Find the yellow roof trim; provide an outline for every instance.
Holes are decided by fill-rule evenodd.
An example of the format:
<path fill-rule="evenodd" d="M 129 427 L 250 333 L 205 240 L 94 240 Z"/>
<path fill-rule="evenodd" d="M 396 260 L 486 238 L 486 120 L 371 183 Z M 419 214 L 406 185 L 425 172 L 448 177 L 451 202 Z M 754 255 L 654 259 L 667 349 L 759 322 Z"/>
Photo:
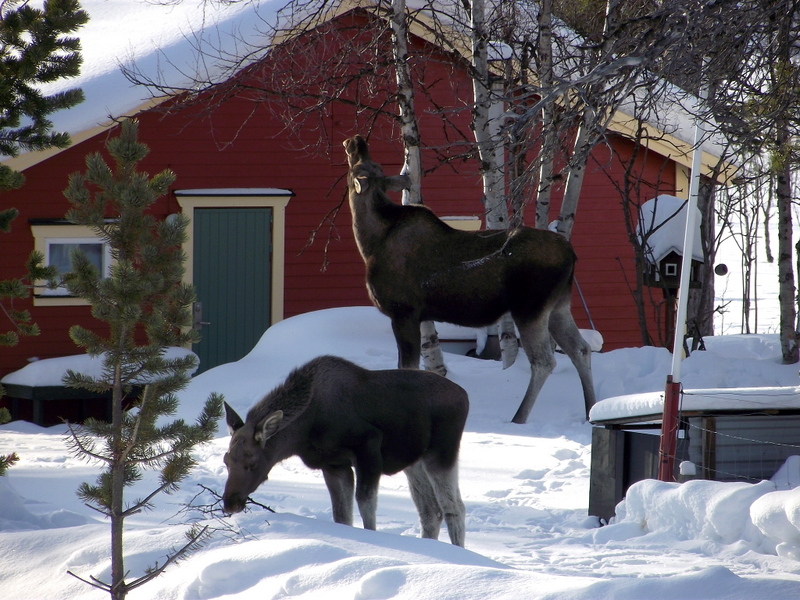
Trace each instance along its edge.
<path fill-rule="evenodd" d="M 691 168 L 693 155 L 693 145 L 671 134 L 661 131 L 649 124 L 643 124 L 644 132 L 644 138 L 640 141 L 648 148 L 684 167 Z M 608 127 L 609 130 L 622 135 L 632 140 L 636 140 L 639 124 L 638 120 L 618 109 L 612 117 Z M 712 154 L 706 150 L 702 150 L 701 162 L 703 174 L 710 177 L 713 173 L 713 169 L 719 164 L 719 157 Z M 730 181 L 738 170 L 735 165 L 726 160 L 719 177 L 721 183 Z"/>

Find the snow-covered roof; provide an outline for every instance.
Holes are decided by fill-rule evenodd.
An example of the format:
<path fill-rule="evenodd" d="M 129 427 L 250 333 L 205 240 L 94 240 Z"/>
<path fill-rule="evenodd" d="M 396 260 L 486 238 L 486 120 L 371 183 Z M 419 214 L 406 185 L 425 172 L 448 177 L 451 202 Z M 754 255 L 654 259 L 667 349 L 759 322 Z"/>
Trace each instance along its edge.
<path fill-rule="evenodd" d="M 643 203 L 640 208 L 639 221 L 637 227 L 637 235 L 641 241 L 645 234 L 652 232 L 647 239 L 648 253 L 648 258 L 657 264 L 668 254 L 673 251 L 682 256 L 687 216 L 687 201 L 670 195 L 660 195 Z M 704 261 L 701 239 L 698 230 L 695 234 L 692 251 L 692 258 L 700 263 Z M 697 215 L 696 223 L 701 223 L 700 212 L 696 207 Z"/>
<path fill-rule="evenodd" d="M 800 387 L 766 387 L 683 390 L 679 410 L 686 412 L 725 412 L 800 409 Z M 622 421 L 639 421 L 660 420 L 663 410 L 664 392 L 647 392 L 607 398 L 594 405 L 590 412 L 590 423 L 600 423 Z"/>
<path fill-rule="evenodd" d="M 86 354 L 81 354 L 38 360 L 34 360 L 23 368 L 5 375 L 0 381 L 3 385 L 13 385 L 33 387 L 58 387 L 63 386 L 63 378 L 69 370 L 96 379 L 102 379 L 104 355 L 93 357 Z M 182 348 L 171 347 L 164 351 L 163 357 L 167 359 L 174 359 L 183 358 L 194 353 L 189 350 Z"/>
<path fill-rule="evenodd" d="M 135 64 L 137 70 L 157 80 L 164 80 L 177 87 L 190 83 L 193 75 L 213 76 L 216 65 L 198 60 L 197 47 L 208 49 L 217 57 L 233 51 L 242 44 L 263 38 L 264 22 L 284 3 L 280 0 L 255 0 L 251 2 L 223 3 L 192 0 L 175 3 L 160 3 L 143 0 L 82 0 L 81 5 L 90 17 L 89 22 L 77 32 L 82 48 L 83 63 L 80 76 L 72 79 L 57 81 L 43 89 L 48 93 L 76 87 L 83 88 L 86 100 L 74 108 L 54 113 L 52 117 L 55 130 L 77 134 L 104 124 L 112 118 L 128 115 L 151 100 L 152 93 L 145 87 L 133 85 L 122 73 L 121 66 Z"/>

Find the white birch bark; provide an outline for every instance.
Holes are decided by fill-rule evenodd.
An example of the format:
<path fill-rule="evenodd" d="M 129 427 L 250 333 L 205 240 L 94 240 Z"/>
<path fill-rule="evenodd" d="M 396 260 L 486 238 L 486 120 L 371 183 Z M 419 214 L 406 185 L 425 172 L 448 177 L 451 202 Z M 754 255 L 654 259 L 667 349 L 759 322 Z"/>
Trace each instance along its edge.
<path fill-rule="evenodd" d="M 499 128 L 503 110 L 501 94 L 492 89 L 488 65 L 488 36 L 485 24 L 485 5 L 483 0 L 473 0 L 471 8 L 474 107 L 473 112 L 473 128 L 479 154 L 481 172 L 483 183 L 483 200 L 486 218 L 486 229 L 508 229 L 508 212 L 505 199 L 504 150 Z M 498 324 L 503 369 L 514 363 L 518 352 L 518 345 L 513 322 L 509 314 L 505 314 Z"/>
<path fill-rule="evenodd" d="M 576 134 L 571 162 L 568 173 L 564 194 L 557 224 L 557 231 L 567 239 L 570 239 L 584 178 L 588 156 L 588 144 L 590 133 L 594 128 L 596 120 L 595 112 L 590 108 L 586 107 L 583 112 L 583 116 Z"/>
<path fill-rule="evenodd" d="M 542 119 L 543 139 L 540 153 L 539 186 L 536 203 L 535 227 L 539 229 L 547 229 L 549 225 L 549 215 L 552 193 L 555 151 L 558 141 L 555 128 L 555 106 L 553 102 L 547 102 L 542 109 Z M 539 37 L 538 48 L 540 69 L 539 70 L 540 86 L 543 92 L 552 88 L 553 82 L 552 14 L 552 0 L 542 0 L 538 17 Z"/>
<path fill-rule="evenodd" d="M 404 164 L 402 172 L 410 178 L 411 184 L 410 189 L 403 191 L 402 204 L 422 204 L 421 185 L 422 165 L 420 147 L 420 138 L 414 105 L 414 92 L 408 62 L 407 27 L 406 20 L 406 0 L 392 0 L 392 10 L 391 23 L 393 39 L 393 49 L 398 90 L 398 101 L 404 149 Z M 421 342 L 421 353 L 425 369 L 444 375 L 447 371 L 434 322 L 426 321 L 420 324 Z"/>

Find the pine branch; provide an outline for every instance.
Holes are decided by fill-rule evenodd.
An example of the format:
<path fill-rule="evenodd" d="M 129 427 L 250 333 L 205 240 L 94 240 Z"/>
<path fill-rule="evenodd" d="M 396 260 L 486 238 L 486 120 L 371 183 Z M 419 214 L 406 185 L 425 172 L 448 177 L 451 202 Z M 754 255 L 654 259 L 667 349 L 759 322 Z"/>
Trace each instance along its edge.
<path fill-rule="evenodd" d="M 166 485 L 161 485 L 145 497 L 145 498 L 137 500 L 120 515 L 124 518 L 140 513 L 145 510 L 150 510 L 152 506 L 150 501 L 167 487 Z"/>
<path fill-rule="evenodd" d="M 106 592 L 111 592 L 112 586 L 99 580 L 93 576 L 90 576 L 90 579 L 86 579 L 80 576 L 69 570 L 68 569 L 67 573 L 72 576 L 81 581 L 91 586 L 102 590 Z"/>
<path fill-rule="evenodd" d="M 67 445 L 75 456 L 88 458 L 103 463 L 109 464 L 113 461 L 111 458 L 95 451 L 95 443 L 91 441 L 85 436 L 79 435 L 75 430 L 72 423 L 66 422 L 69 434 L 67 441 Z"/>
<path fill-rule="evenodd" d="M 11 453 L 10 455 L 0 455 L 0 477 L 4 476 L 7 470 L 12 466 L 19 460 L 19 456 L 15 453 Z"/>
<path fill-rule="evenodd" d="M 150 581 L 165 571 L 168 566 L 178 562 L 197 550 L 202 546 L 204 540 L 207 536 L 208 526 L 204 527 L 188 536 L 189 540 L 185 545 L 175 552 L 167 556 L 164 563 L 160 567 L 157 563 L 154 568 L 148 570 L 147 574 L 134 580 L 126 585 L 127 590 L 133 590 Z"/>

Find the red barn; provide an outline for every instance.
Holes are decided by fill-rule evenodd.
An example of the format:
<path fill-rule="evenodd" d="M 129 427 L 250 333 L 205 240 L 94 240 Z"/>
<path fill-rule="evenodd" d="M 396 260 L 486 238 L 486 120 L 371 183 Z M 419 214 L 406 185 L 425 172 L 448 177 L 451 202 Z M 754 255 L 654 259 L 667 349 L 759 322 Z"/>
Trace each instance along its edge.
<path fill-rule="evenodd" d="M 299 313 L 333 307 L 369 304 L 364 284 L 364 267 L 352 235 L 349 212 L 344 204 L 346 163 L 340 141 L 364 130 L 353 110 L 329 109 L 315 124 L 329 132 L 321 146 L 317 127 L 306 127 L 289 136 L 267 102 L 241 92 L 219 102 L 216 96 L 183 107 L 175 98 L 138 113 L 140 138 L 152 150 L 140 166 L 151 175 L 169 167 L 178 175 L 173 189 L 153 208 L 159 218 L 183 211 L 192 218 L 186 278 L 195 284 L 200 304 L 195 318 L 202 326 L 204 340 L 197 349 L 205 368 L 236 359 L 248 351 L 271 323 Z M 596 148 L 588 168 L 571 241 L 579 257 L 576 276 L 582 297 L 576 292 L 573 312 L 580 327 L 598 329 L 608 350 L 642 343 L 628 281 L 632 281 L 634 265 L 616 186 L 634 149 L 621 118 L 610 133 L 609 144 Z M 106 139 L 117 134 L 114 126 L 75 136 L 76 143 L 64 151 L 22 157 L 8 163 L 22 169 L 28 181 L 20 190 L 2 196 L 2 204 L 21 210 L 10 234 L 0 235 L 0 279 L 22 276 L 26 257 L 37 247 L 53 262 L 60 252 L 78 243 L 95 252 L 100 265 L 106 264 L 103 248 L 89 232 L 62 221 L 69 205 L 62 194 L 70 173 L 85 170 L 85 155 L 103 150 Z M 456 58 L 433 47 L 421 36 L 412 36 L 410 52 L 431 57 L 415 67 L 415 76 L 429 91 L 417 97 L 427 168 L 436 163 L 433 149 L 450 148 L 460 132 L 469 132 L 471 82 Z M 28 305 L 41 333 L 0 354 L 0 376 L 24 366 L 31 357 L 45 358 L 78 353 L 67 332 L 72 324 L 97 327 L 83 301 L 39 289 Z M 482 218 L 481 185 L 476 163 L 462 161 L 429 172 L 423 181 L 424 202 L 439 216 Z M 640 192 L 645 198 L 664 193 L 686 196 L 689 155 L 676 156 L 675 147 L 687 147 L 676 140 L 652 144 L 635 159 L 643 181 L 651 184 Z M 399 170 L 403 156 L 398 128 L 387 118 L 374 124 L 369 140 L 374 157 L 390 174 Z M 371 17 L 357 9 L 329 21 L 328 28 L 364 29 Z M 246 77 L 257 77 L 265 70 L 285 68 L 277 51 L 247 69 Z M 461 108 L 443 124 L 440 107 Z M 320 46 L 336 52 L 334 43 Z"/>

